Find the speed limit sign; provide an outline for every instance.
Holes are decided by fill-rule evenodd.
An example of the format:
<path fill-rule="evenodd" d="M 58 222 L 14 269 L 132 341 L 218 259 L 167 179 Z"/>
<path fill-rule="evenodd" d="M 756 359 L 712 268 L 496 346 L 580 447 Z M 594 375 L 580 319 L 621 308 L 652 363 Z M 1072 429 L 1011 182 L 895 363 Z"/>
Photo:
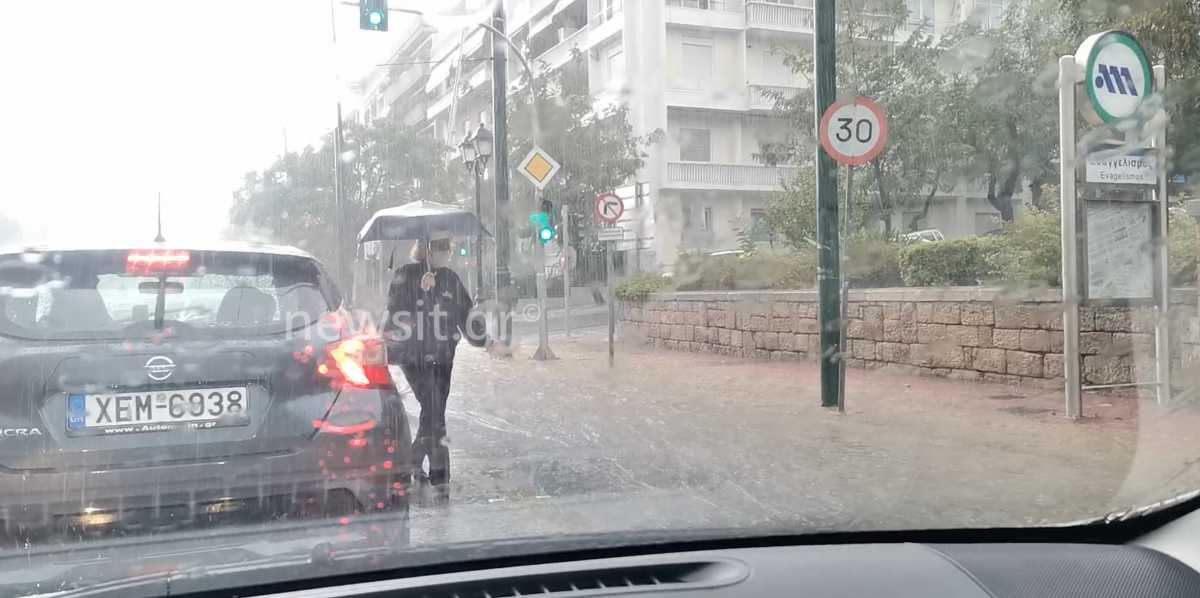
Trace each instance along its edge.
<path fill-rule="evenodd" d="M 837 161 L 842 164 L 853 166 L 865 164 L 878 156 L 885 146 L 888 136 L 888 128 L 886 116 L 882 108 L 869 98 L 857 97 L 832 104 L 823 114 L 819 129 L 820 142 L 825 151 Z"/>

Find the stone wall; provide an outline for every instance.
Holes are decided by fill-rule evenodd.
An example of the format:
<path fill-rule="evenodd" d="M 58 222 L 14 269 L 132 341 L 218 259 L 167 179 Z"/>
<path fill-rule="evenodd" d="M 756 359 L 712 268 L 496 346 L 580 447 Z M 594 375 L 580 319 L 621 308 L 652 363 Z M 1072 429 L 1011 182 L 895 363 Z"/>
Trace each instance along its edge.
<path fill-rule="evenodd" d="M 925 374 L 970 380 L 1055 386 L 1063 377 L 1062 311 L 1057 290 L 1011 296 L 996 288 L 963 287 L 953 288 L 851 290 L 847 326 L 848 365 L 852 367 L 895 367 Z M 626 334 L 632 332 L 663 348 L 767 359 L 795 360 L 815 359 L 819 351 L 816 291 L 754 291 L 750 292 L 689 292 L 652 294 L 646 301 L 621 306 Z M 1099 307 L 1080 309 L 1084 384 L 1105 384 L 1153 380 L 1154 312 L 1153 308 Z M 1195 290 L 1186 289 L 1173 292 L 1171 313 L 1172 359 L 1175 365 L 1200 360 L 1200 333 Z"/>

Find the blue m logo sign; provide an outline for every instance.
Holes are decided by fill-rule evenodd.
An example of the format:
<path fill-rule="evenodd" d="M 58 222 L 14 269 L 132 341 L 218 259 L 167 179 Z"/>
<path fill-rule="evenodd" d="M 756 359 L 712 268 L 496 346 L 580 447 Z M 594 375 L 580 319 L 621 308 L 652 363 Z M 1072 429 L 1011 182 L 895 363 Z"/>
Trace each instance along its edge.
<path fill-rule="evenodd" d="M 1135 86 L 1130 69 L 1126 67 L 1118 67 L 1099 64 L 1097 68 L 1099 74 L 1095 77 L 1094 84 L 1097 90 L 1104 89 L 1111 93 L 1116 93 L 1123 95 L 1139 96 Z"/>

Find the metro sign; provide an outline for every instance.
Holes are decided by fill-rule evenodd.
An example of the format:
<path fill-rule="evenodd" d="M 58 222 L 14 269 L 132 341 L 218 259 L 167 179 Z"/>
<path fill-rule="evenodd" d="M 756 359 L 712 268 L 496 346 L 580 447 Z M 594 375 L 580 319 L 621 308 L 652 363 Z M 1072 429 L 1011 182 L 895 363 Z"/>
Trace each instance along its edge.
<path fill-rule="evenodd" d="M 1085 76 L 1083 84 L 1086 89 L 1091 110 L 1084 110 L 1085 116 L 1094 123 L 1112 123 L 1135 116 L 1154 86 L 1153 73 L 1144 50 L 1138 41 L 1128 33 L 1120 31 L 1108 31 L 1089 36 L 1075 53 L 1075 62 L 1084 69 Z"/>

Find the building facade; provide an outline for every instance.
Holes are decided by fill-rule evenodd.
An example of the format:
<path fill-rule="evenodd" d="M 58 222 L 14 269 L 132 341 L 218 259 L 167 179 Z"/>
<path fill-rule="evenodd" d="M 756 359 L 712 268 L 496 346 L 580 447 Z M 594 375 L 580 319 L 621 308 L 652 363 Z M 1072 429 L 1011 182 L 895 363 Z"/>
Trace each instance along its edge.
<path fill-rule="evenodd" d="M 626 103 L 636 133 L 664 132 L 661 142 L 648 146 L 645 166 L 627 186 L 615 190 L 627 203 L 621 226 L 630 231 L 620 247 L 633 270 L 669 269 L 680 251 L 714 251 L 737 247 L 738 231 L 747 230 L 765 242 L 764 209 L 768 198 L 795 167 L 766 165 L 757 157 L 763 143 L 783 141 L 788 124 L 773 113 L 774 98 L 797 93 L 805 82 L 786 65 L 780 48 L 812 46 L 814 18 L 811 0 L 506 0 L 507 34 L 534 64 L 551 70 L 564 66 L 576 50 L 585 54 L 594 103 Z M 491 38 L 480 28 L 433 31 L 414 25 L 397 45 L 393 62 L 419 62 L 363 82 L 364 114 L 375 117 L 402 109 L 406 121 L 455 146 L 481 122 L 492 127 Z M 997 212 L 988 204 L 983 186 L 966 184 L 937 199 L 918 228 L 937 228 L 949 239 L 985 233 L 998 227 Z M 1007 0 L 907 0 L 910 17 L 899 34 L 923 28 L 936 33 L 970 18 L 986 27 L 998 25 Z M 492 4 L 486 0 L 458 0 L 442 9 L 441 13 L 474 14 L 486 22 Z M 526 76 L 521 61 L 512 56 L 508 64 L 510 83 Z M 894 230 L 907 230 L 916 213 L 892 214 Z M 645 195 L 634 193 L 639 182 Z"/>

